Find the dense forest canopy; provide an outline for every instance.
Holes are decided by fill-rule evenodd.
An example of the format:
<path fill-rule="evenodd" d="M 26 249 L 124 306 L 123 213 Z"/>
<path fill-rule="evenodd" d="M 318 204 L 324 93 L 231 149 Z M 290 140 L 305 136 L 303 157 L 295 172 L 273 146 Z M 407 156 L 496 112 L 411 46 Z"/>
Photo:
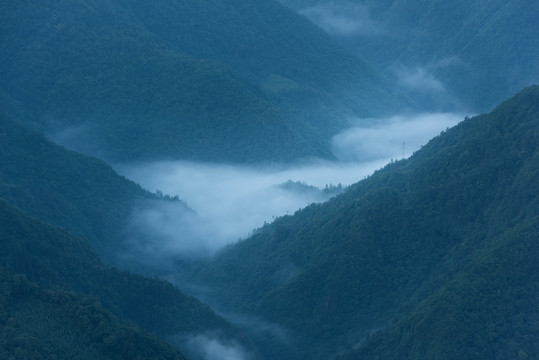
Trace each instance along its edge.
<path fill-rule="evenodd" d="M 537 339 L 535 307 L 537 298 L 537 230 L 539 195 L 536 180 L 538 174 L 539 114 L 539 86 L 532 86 L 489 113 L 471 118 L 435 138 L 409 159 L 392 163 L 325 204 L 310 206 L 292 216 L 286 216 L 263 228 L 251 238 L 227 248 L 193 274 L 204 284 L 212 284 L 215 292 L 226 295 L 218 305 L 233 311 L 243 311 L 281 325 L 296 335 L 301 346 L 288 349 L 285 343 L 267 349 L 273 356 L 326 358 L 339 349 L 351 349 L 374 331 L 380 334 L 367 344 L 364 352 L 378 356 L 414 358 L 419 351 L 435 354 L 442 350 L 445 358 L 472 357 L 489 335 L 458 319 L 466 316 L 471 301 L 490 315 L 481 315 L 481 328 L 497 328 L 501 317 L 508 317 L 514 332 L 499 333 L 487 351 L 516 357 L 519 345 L 526 353 L 538 354 L 533 339 Z M 403 328 L 420 319 L 437 316 L 432 309 L 449 300 L 450 295 L 456 303 L 443 318 L 435 318 L 425 332 L 434 331 L 430 345 L 403 333 Z M 493 271 L 493 267 L 506 261 L 503 255 L 512 256 L 523 270 L 507 269 L 507 276 L 495 277 L 506 270 Z M 397 342 L 401 355 L 383 347 L 387 341 Z M 473 301 L 462 296 L 473 288 L 473 283 L 486 291 L 473 290 Z M 463 334 L 457 338 L 446 336 L 449 331 Z"/>
<path fill-rule="evenodd" d="M 539 359 L 539 261 L 539 85 L 539 27 L 539 3 L 525 0 L 422 1 L 382 0 L 110 0 L 0 1 L 0 357 L 8 359 L 340 359 Z M 305 208 L 280 214 L 215 252 L 188 252 L 184 243 L 217 244 L 220 230 L 244 228 L 247 221 L 222 204 L 242 189 L 252 194 L 239 207 L 246 217 L 254 217 L 249 202 L 268 209 L 285 198 L 305 196 Z M 394 147 L 403 153 L 369 176 L 352 167 L 351 186 L 315 185 L 305 181 L 307 168 L 318 172 L 376 163 L 368 146 Z M 210 211 L 228 210 L 226 226 L 214 228 L 209 216 L 187 202 L 177 189 L 179 181 L 201 184 Z M 464 121 L 446 129 L 408 157 L 409 135 L 432 126 L 440 116 Z M 116 172 L 133 166 L 149 173 L 159 168 L 166 190 L 141 186 Z M 355 154 L 343 160 L 336 146 L 345 135 Z M 191 173 L 167 165 L 180 163 L 191 167 Z M 398 132 L 388 143 L 381 133 Z M 230 169 L 240 169 L 241 180 L 229 174 Z M 271 189 L 269 198 L 254 181 Z M 274 175 L 278 172 L 295 175 L 282 179 Z M 405 123 L 415 116 L 423 122 Z"/>
<path fill-rule="evenodd" d="M 337 45 L 322 31 L 291 11 L 273 2 L 160 1 L 148 2 L 116 1 L 68 1 L 4 3 L 0 16 L 1 34 L 2 104 L 9 113 L 43 129 L 56 139 L 79 151 L 114 160 L 133 160 L 178 157 L 209 161 L 289 161 L 308 156 L 331 157 L 325 137 L 342 127 L 346 118 L 353 115 L 370 116 L 411 104 L 404 95 L 398 95 L 381 75 Z"/>

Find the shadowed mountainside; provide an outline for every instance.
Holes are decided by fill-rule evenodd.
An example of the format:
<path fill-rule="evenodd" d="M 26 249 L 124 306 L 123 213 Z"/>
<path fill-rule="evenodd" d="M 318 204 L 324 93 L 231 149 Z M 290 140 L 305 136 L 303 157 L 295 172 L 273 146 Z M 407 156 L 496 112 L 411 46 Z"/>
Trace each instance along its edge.
<path fill-rule="evenodd" d="M 21 336 L 28 340 L 27 346 L 33 346 L 57 349 L 65 347 L 75 351 L 79 346 L 89 346 L 93 352 L 104 352 L 113 358 L 131 358 L 124 352 L 139 355 L 157 346 L 165 355 L 167 347 L 149 337 L 137 327 L 165 339 L 175 336 L 194 336 L 211 332 L 219 332 L 223 338 L 232 338 L 250 346 L 245 336 L 216 314 L 208 307 L 190 296 L 184 294 L 168 282 L 132 274 L 103 265 L 85 241 L 57 228 L 27 216 L 0 199 L 0 263 L 6 273 L 3 279 L 6 301 L 2 302 L 5 319 L 13 318 L 4 325 L 3 331 L 12 335 L 4 338 L 11 354 Z M 57 332 L 64 324 L 67 329 L 76 328 L 75 333 L 66 339 L 43 334 L 51 329 Z M 30 342 L 32 337 L 44 336 L 43 342 Z M 15 283 L 21 276 L 25 278 L 18 288 Z M 41 289 L 26 282 L 27 279 L 38 284 Z M 58 318 L 48 319 L 56 313 Z M 10 274 L 19 274 L 12 278 Z"/>
<path fill-rule="evenodd" d="M 409 159 L 392 163 L 325 204 L 312 205 L 292 216 L 286 216 L 263 228 L 251 238 L 225 249 L 196 273 L 199 282 L 211 287 L 222 301 L 215 304 L 232 312 L 243 312 L 281 325 L 297 337 L 295 346 L 273 343 L 264 349 L 274 356 L 324 358 L 357 347 L 372 333 L 378 333 L 359 354 L 387 355 L 379 358 L 411 358 L 418 354 L 436 354 L 446 358 L 471 358 L 487 342 L 491 352 L 516 357 L 519 348 L 533 358 L 537 353 L 536 308 L 537 292 L 537 232 L 539 201 L 538 186 L 539 86 L 531 86 L 499 106 L 489 114 L 469 118 L 435 138 Z M 412 327 L 419 336 L 429 334 L 432 341 L 427 343 L 405 332 Z M 510 322 L 494 334 L 486 330 L 499 327 L 503 318 Z M 469 314 L 480 323 L 468 327 L 472 320 L 462 321 Z M 384 349 L 384 344 L 397 344 L 398 348 Z M 514 268 L 513 260 L 522 267 L 522 271 Z M 459 333 L 458 337 L 445 335 Z"/>
<path fill-rule="evenodd" d="M 347 118 L 355 114 L 365 116 L 400 107 L 398 99 L 404 101 L 405 97 L 395 95 L 382 77 L 334 43 L 332 39 L 301 17 L 275 2 L 254 0 L 229 2 L 181 0 L 162 2 L 84 0 L 80 1 L 22 2 L 4 2 L 0 14 L 1 46 L 1 104 L 8 114 L 31 123 L 50 134 L 56 140 L 78 151 L 114 160 L 185 158 L 195 160 L 249 162 L 260 161 L 289 161 L 308 156 L 331 157 L 327 142 L 330 135 L 346 123 Z"/>
<path fill-rule="evenodd" d="M 394 79 L 426 108 L 465 106 L 476 111 L 490 111 L 494 106 L 523 88 L 539 80 L 538 50 L 539 46 L 539 30 L 536 19 L 539 15 L 539 3 L 532 1 L 523 0 L 428 1 L 406 0 L 278 0 L 303 14 L 327 31 L 344 46 L 368 62 L 385 67 L 388 75 Z"/>
<path fill-rule="evenodd" d="M 102 257 L 110 257 L 113 252 L 121 248 L 131 213 L 139 204 L 143 203 L 159 201 L 157 197 L 134 183 L 116 174 L 112 168 L 100 160 L 73 152 L 52 143 L 42 135 L 23 126 L 0 114 L 0 197 L 31 215 L 63 228 L 89 241 Z"/>

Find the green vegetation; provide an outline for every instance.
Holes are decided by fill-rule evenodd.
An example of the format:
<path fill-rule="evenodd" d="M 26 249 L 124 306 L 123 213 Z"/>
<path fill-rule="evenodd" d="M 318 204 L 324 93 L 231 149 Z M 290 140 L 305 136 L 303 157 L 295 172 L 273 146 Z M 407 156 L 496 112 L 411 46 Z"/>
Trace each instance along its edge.
<path fill-rule="evenodd" d="M 443 99 L 451 105 L 464 106 L 481 111 L 490 111 L 495 105 L 539 79 L 539 66 L 538 59 L 539 39 L 536 19 L 539 15 L 538 2 L 517 0 L 429 1 L 407 0 L 338 0 L 332 2 L 332 9 L 341 9 L 337 14 L 345 17 L 351 22 L 357 21 L 367 28 L 364 33 L 336 37 L 344 46 L 361 55 L 363 60 L 389 68 L 389 73 L 395 70 L 409 76 L 411 91 L 417 90 L 424 96 L 421 106 L 428 108 L 438 104 L 432 97 L 432 93 L 441 90 L 437 85 L 443 85 L 447 98 Z M 323 0 L 278 0 L 294 9 L 299 10 L 322 4 L 329 4 Z"/>
<path fill-rule="evenodd" d="M 7 107 L 12 115 L 21 115 L 28 121 L 38 124 L 47 131 L 82 131 L 68 143 L 79 150 L 109 158 L 126 160 L 177 157 L 205 160 L 236 161 L 263 160 L 285 160 L 308 155 L 329 155 L 316 149 L 295 129 L 291 129 L 290 118 L 264 98 L 259 91 L 227 70 L 224 66 L 191 58 L 169 49 L 166 44 L 129 15 L 130 10 L 120 3 L 108 6 L 106 2 L 20 3 L 5 5 L 1 13 L 2 35 L 2 90 L 9 98 L 3 101 L 12 105 Z"/>
<path fill-rule="evenodd" d="M 101 256 L 108 256 L 113 249 L 118 249 L 121 245 L 122 232 L 127 224 L 132 210 L 142 201 L 157 201 L 157 197 L 144 190 L 137 185 L 118 175 L 103 161 L 75 153 L 53 144 L 38 133 L 30 130 L 12 121 L 5 116 L 0 115 L 0 196 L 29 214 L 52 224 L 62 227 L 75 234 L 88 240 Z"/>
<path fill-rule="evenodd" d="M 130 8 L 137 18 L 152 32 L 179 51 L 200 58 L 215 60 L 228 65 L 236 72 L 246 77 L 263 90 L 267 96 L 294 115 L 294 119 L 301 121 L 301 129 L 311 129 L 319 136 L 343 125 L 349 116 L 372 116 L 376 114 L 392 112 L 410 105 L 406 97 L 395 93 L 385 78 L 372 67 L 349 53 L 326 34 L 303 18 L 273 1 L 252 0 L 248 1 L 235 0 L 223 2 L 215 0 L 148 1 L 132 0 Z"/>
<path fill-rule="evenodd" d="M 539 359 L 539 261 L 539 86 L 530 86 L 489 113 L 470 118 L 437 136 L 409 159 L 393 162 L 359 183 L 344 189 L 339 185 L 319 189 L 293 180 L 279 185 L 285 190 L 339 194 L 325 204 L 315 204 L 254 231 L 250 238 L 225 248 L 213 258 L 195 262 L 183 258 L 165 262 L 178 268 L 177 284 L 187 278 L 190 289 L 199 290 L 221 311 L 246 326 L 247 336 L 209 308 L 166 281 L 137 275 L 108 265 L 125 265 L 131 241 L 148 240 L 128 227 L 140 209 L 169 202 L 191 211 L 178 197 L 151 193 L 115 173 L 104 161 L 73 152 L 51 142 L 46 136 L 74 150 L 116 162 L 180 158 L 199 161 L 248 162 L 291 161 L 306 157 L 333 158 L 327 142 L 350 118 L 380 116 L 416 107 L 399 89 L 405 89 L 428 109 L 451 106 L 485 109 L 539 77 L 537 23 L 539 3 L 525 0 L 455 1 L 364 0 L 324 3 L 366 6 L 362 16 L 381 31 L 335 39 L 274 0 L 52 0 L 47 2 L 20 0 L 0 4 L 0 332 L 0 359 L 184 359 L 183 355 L 162 340 L 174 341 L 180 348 L 190 336 L 210 334 L 243 347 L 256 358 L 259 350 L 266 358 L 301 359 Z M 281 0 L 296 10 L 321 3 L 317 0 Z"/>
<path fill-rule="evenodd" d="M 0 265 L 11 274 L 21 274 L 44 289 L 74 291 L 96 299 L 118 318 L 164 338 L 178 334 L 196 334 L 219 330 L 225 336 L 239 339 L 249 346 L 248 341 L 226 321 L 195 299 L 184 294 L 168 282 L 136 275 L 105 266 L 91 248 L 97 249 L 102 257 L 109 262 L 118 262 L 124 245 L 123 237 L 131 212 L 138 206 L 153 202 L 173 201 L 184 207 L 178 199 L 157 196 L 143 190 L 137 185 L 118 175 L 102 161 L 75 153 L 53 144 L 41 135 L 2 116 L 0 120 L 0 196 L 6 200 L 0 199 Z M 49 304 L 33 297 L 42 294 L 37 292 L 24 301 L 36 301 L 35 307 L 43 307 L 44 314 L 34 316 L 47 316 L 48 311 L 54 311 Z M 87 242 L 45 222 L 60 226 L 90 240 L 91 246 Z M 29 329 L 14 330 L 15 337 L 25 335 Z M 9 204 L 15 205 L 36 218 L 31 218 Z M 19 315 L 26 316 L 26 307 Z"/>
<path fill-rule="evenodd" d="M 44 290 L 34 283 L 29 282 L 23 275 L 9 275 L 0 268 L 0 357 L 7 360 L 16 359 L 36 360 L 41 359 L 69 360 L 110 359 L 156 359 L 187 359 L 170 345 L 163 343 L 138 328 L 121 321 L 116 317 L 102 308 L 95 300 L 73 292 Z"/>
<path fill-rule="evenodd" d="M 433 359 L 441 357 L 445 359 L 535 359 L 539 353 L 539 346 L 537 342 L 539 322 L 536 313 L 539 288 L 536 275 L 539 271 L 537 257 L 539 253 L 538 222 L 536 218 L 529 223 L 520 224 L 495 239 L 491 248 L 479 256 L 468 271 L 458 275 L 455 279 L 430 296 L 409 315 L 394 325 L 370 338 L 355 352 L 341 358 L 346 359 Z"/>
<path fill-rule="evenodd" d="M 389 354 L 386 358 L 412 358 L 419 354 L 431 354 L 445 358 L 473 358 L 486 342 L 490 351 L 497 354 L 514 354 L 520 350 L 532 358 L 537 357 L 538 334 L 536 330 L 537 268 L 537 233 L 539 196 L 536 180 L 539 176 L 539 85 L 526 89 L 488 114 L 468 119 L 434 139 L 409 159 L 392 163 L 325 204 L 310 206 L 292 216 L 286 216 L 263 228 L 251 238 L 226 249 L 196 274 L 201 281 L 214 287 L 228 302 L 222 305 L 286 326 L 298 337 L 296 350 L 273 346 L 268 349 L 275 356 L 325 358 L 355 347 L 372 333 L 392 329 L 416 329 L 418 337 L 398 331 L 398 336 L 381 335 L 374 338 L 381 346 L 367 345 L 370 354 Z M 479 324 L 471 326 L 472 318 L 464 322 L 458 320 L 474 313 Z M 401 346 L 395 350 L 383 350 L 388 342 Z M 432 341 L 423 342 L 421 334 L 430 334 Z M 458 338 L 446 335 L 460 332 Z M 443 307 L 451 301 L 451 308 Z M 500 328 L 500 321 L 508 322 Z"/>
<path fill-rule="evenodd" d="M 0 199 L 0 265 L 11 274 L 22 274 L 26 278 L 44 288 L 53 290 L 51 297 L 69 297 L 62 311 L 75 311 L 71 306 L 78 307 L 81 300 L 84 309 L 91 312 L 90 317 L 98 316 L 101 311 L 93 305 L 97 299 L 104 308 L 113 313 L 119 318 L 164 338 L 178 334 L 196 334 L 211 331 L 221 331 L 222 335 L 240 339 L 244 337 L 227 322 L 215 314 L 210 308 L 191 297 L 184 294 L 169 283 L 161 280 L 147 278 L 104 266 L 86 242 L 60 229 L 31 218 L 12 207 L 4 201 Z M 36 290 L 25 295 L 19 310 L 11 309 L 21 316 L 31 316 L 33 321 L 45 321 L 49 311 L 56 311 L 53 305 L 44 300 L 42 292 Z M 74 291 L 94 298 L 89 304 L 82 295 L 72 296 L 63 292 Z M 91 321 L 91 327 L 83 331 L 100 331 L 99 324 Z M 37 309 L 43 307 L 43 313 L 26 313 L 35 308 L 31 303 L 35 301 Z M 20 330 L 24 332 L 31 331 L 32 325 L 28 324 L 29 328 Z M 68 316 L 79 316 L 78 312 Z M 53 322 L 50 326 L 61 326 Z M 55 290 L 64 290 L 60 294 Z M 122 342 L 121 338 L 113 341 Z M 79 338 L 78 334 L 72 337 Z"/>
<path fill-rule="evenodd" d="M 309 185 L 307 183 L 303 182 L 289 180 L 284 183 L 280 184 L 279 187 L 284 190 L 291 191 L 298 193 L 323 195 L 328 196 L 333 196 L 343 192 L 344 188 L 343 188 L 342 184 L 335 185 L 331 184 L 327 185 L 322 189 L 315 186 Z"/>
<path fill-rule="evenodd" d="M 352 113 L 367 115 L 397 107 L 398 102 L 385 81 L 361 62 L 337 46 L 322 32 L 294 13 L 273 2 L 159 1 L 86 1 L 19 2 L 3 4 L 0 14 L 0 35 L 1 103 L 6 112 L 51 133 L 76 150 L 114 160 L 185 158 L 196 160 L 248 162 L 257 161 L 288 161 L 307 156 L 332 157 L 326 141 L 328 132 L 335 132 Z M 298 84 L 298 91 L 278 91 L 265 80 L 278 76 Z M 285 111 L 270 101 L 268 97 L 277 102 Z M 265 95 L 259 88 L 268 90 Z"/>

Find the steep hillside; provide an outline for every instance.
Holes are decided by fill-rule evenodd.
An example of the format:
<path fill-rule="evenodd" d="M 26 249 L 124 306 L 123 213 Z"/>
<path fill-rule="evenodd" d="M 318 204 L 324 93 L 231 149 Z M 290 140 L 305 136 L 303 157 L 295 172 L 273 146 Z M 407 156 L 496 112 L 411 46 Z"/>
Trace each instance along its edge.
<path fill-rule="evenodd" d="M 537 271 L 514 273 L 509 256 L 522 260 L 524 269 L 533 270 L 538 266 L 529 260 L 538 256 L 536 227 L 539 216 L 538 160 L 539 128 L 539 86 L 532 86 L 500 105 L 492 113 L 471 118 L 435 138 L 409 159 L 392 163 L 327 203 L 308 207 L 292 216 L 286 216 L 263 228 L 251 238 L 226 249 L 197 274 L 199 281 L 213 288 L 220 299 L 231 299 L 217 304 L 231 311 L 242 311 L 280 325 L 293 334 L 292 347 L 276 341 L 265 349 L 274 356 L 325 358 L 355 347 L 367 337 L 403 320 L 403 326 L 416 326 L 415 320 L 437 316 L 434 310 L 454 298 L 456 307 L 447 310 L 447 318 L 435 318 L 436 322 L 415 330 L 437 337 L 432 343 L 422 343 L 421 339 L 401 338 L 406 357 L 413 358 L 414 350 L 435 354 L 439 343 L 448 358 L 450 349 L 459 347 L 460 354 L 470 358 L 490 336 L 484 331 L 475 333 L 472 341 L 467 343 L 460 337 L 444 337 L 441 322 L 461 318 L 470 310 L 467 306 L 483 306 L 488 313 L 477 318 L 489 330 L 502 317 L 510 318 L 516 332 L 506 331 L 491 338 L 497 351 L 508 354 L 518 347 L 531 354 L 537 354 L 529 345 L 537 342 L 539 334 L 531 326 L 537 321 L 533 298 L 537 293 Z M 467 299 L 459 291 L 470 290 L 471 284 L 485 287 L 485 293 L 476 291 Z M 447 331 L 475 332 L 463 322 Z M 504 266 L 495 272 L 490 271 L 494 263 Z M 498 279 L 492 276 L 506 272 L 508 277 Z M 519 250 L 515 253 L 501 251 L 512 247 Z M 514 284 L 510 281 L 514 277 L 520 280 Z M 521 331 L 532 331 L 519 336 Z"/>
<path fill-rule="evenodd" d="M 325 29 L 349 49 L 359 54 L 366 61 L 387 67 L 404 88 L 423 99 L 423 105 L 454 106 L 467 106 L 480 111 L 489 110 L 495 105 L 531 83 L 539 81 L 538 51 L 539 47 L 539 30 L 536 19 L 539 15 L 539 4 L 533 1 L 519 0 L 504 1 L 500 0 L 444 1 L 390 0 L 386 1 L 368 0 L 279 0 L 283 3 L 300 12 Z"/>
<path fill-rule="evenodd" d="M 309 124 L 319 136 L 335 129 L 351 116 L 372 116 L 395 111 L 411 105 L 406 97 L 395 93 L 386 79 L 372 67 L 352 55 L 334 42 L 327 34 L 273 0 L 234 0 L 225 2 L 216 0 L 182 0 L 170 2 L 162 1 L 146 2 L 138 0 L 131 0 L 130 9 L 150 31 L 169 43 L 173 48 L 197 57 L 216 60 L 228 65 L 237 72 L 247 77 L 264 91 L 266 95 L 288 110 L 302 121 L 302 128 Z"/>
<path fill-rule="evenodd" d="M 537 259 L 539 252 L 539 230 L 537 218 L 519 225 L 496 238 L 491 249 L 476 260 L 470 270 L 460 275 L 429 297 L 410 314 L 396 324 L 368 339 L 355 352 L 342 356 L 342 359 L 415 359 L 419 358 L 432 359 L 442 355 L 444 359 L 534 359 L 539 355 L 538 335 L 539 319 L 536 314 L 539 296 L 539 288 L 536 275 L 539 271 Z"/>
<path fill-rule="evenodd" d="M 77 150 L 112 159 L 148 159 L 172 157 L 220 161 L 287 160 L 308 155 L 328 156 L 291 125 L 291 119 L 266 99 L 259 90 L 233 74 L 222 65 L 185 56 L 171 48 L 136 19 L 125 2 L 96 1 L 4 2 L 0 14 L 1 33 L 2 105 L 12 116 L 22 116 Z"/>
<path fill-rule="evenodd" d="M 0 356 L 4 359 L 24 359 L 31 360 L 46 359 L 73 360 L 96 359 L 100 360 L 115 359 L 155 359 L 172 360 L 187 359 L 169 345 L 162 343 L 141 330 L 120 320 L 105 310 L 93 299 L 71 292 L 45 290 L 30 282 L 22 275 L 9 275 L 0 268 Z"/>
<path fill-rule="evenodd" d="M 88 240 L 101 256 L 111 255 L 111 251 L 119 248 L 132 211 L 142 202 L 157 201 L 157 197 L 117 174 L 102 161 L 75 153 L 52 143 L 39 133 L 28 129 L 12 121 L 5 116 L 0 115 L 0 196 L 29 214 L 66 229 L 71 232 Z"/>
<path fill-rule="evenodd" d="M 5 270 L 12 274 L 21 274 L 29 280 L 35 282 L 45 289 L 51 289 L 56 292 L 47 293 L 37 289 L 22 294 L 21 302 L 17 304 L 9 302 L 2 304 L 23 317 L 29 316 L 34 321 L 44 321 L 41 325 L 30 325 L 21 331 L 32 333 L 38 333 L 49 326 L 57 329 L 64 320 L 76 324 L 77 318 L 84 317 L 85 310 L 92 312 L 88 316 L 98 318 L 102 310 L 93 304 L 97 300 L 108 310 L 124 321 L 137 325 L 147 331 L 165 338 L 179 335 L 190 336 L 219 331 L 224 338 L 234 338 L 238 341 L 249 344 L 244 337 L 228 323 L 195 299 L 182 293 L 168 282 L 147 278 L 104 266 L 86 242 L 63 231 L 27 216 L 0 199 L 0 263 Z M 92 333 L 101 331 L 99 325 L 81 322 L 82 332 L 89 331 L 93 345 L 106 346 L 107 342 L 102 344 L 93 337 L 102 335 Z M 53 313 L 59 311 L 70 318 L 46 322 L 49 311 Z M 59 290 L 74 291 L 92 297 L 91 302 L 83 296 L 55 291 Z M 69 313 L 79 305 L 84 306 L 83 314 Z M 66 299 L 66 303 L 55 308 L 56 297 Z M 39 307 L 45 313 L 31 312 L 31 303 Z M 75 340 L 86 338 L 73 335 Z M 6 296 L 15 296 L 8 292 Z M 107 322 L 111 316 L 106 315 Z"/>
<path fill-rule="evenodd" d="M 219 161 L 286 161 L 309 156 L 331 157 L 326 141 L 329 133 L 336 131 L 354 113 L 365 116 L 399 107 L 398 102 L 385 81 L 371 69 L 335 44 L 328 36 L 304 19 L 275 2 L 258 0 L 223 2 L 213 0 L 197 1 L 185 0 L 142 2 L 137 1 L 74 0 L 43 2 L 3 2 L 0 13 L 1 52 L 0 103 L 10 115 L 30 122 L 49 132 L 57 140 L 79 151 L 117 160 L 172 158 Z M 269 101 L 268 97 L 280 104 L 284 111 Z"/>

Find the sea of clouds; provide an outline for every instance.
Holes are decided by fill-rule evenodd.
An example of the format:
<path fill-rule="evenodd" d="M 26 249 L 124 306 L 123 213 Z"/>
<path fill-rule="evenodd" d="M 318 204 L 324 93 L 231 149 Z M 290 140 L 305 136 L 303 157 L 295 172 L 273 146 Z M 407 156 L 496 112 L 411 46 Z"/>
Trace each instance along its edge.
<path fill-rule="evenodd" d="M 248 236 L 256 229 L 280 216 L 291 214 L 312 203 L 325 201 L 332 195 L 322 191 L 313 191 L 313 187 L 324 188 L 330 185 L 350 185 L 363 179 L 392 160 L 409 157 L 431 138 L 462 120 L 464 115 L 449 113 L 432 113 L 407 116 L 398 116 L 382 119 L 359 119 L 350 122 L 350 127 L 333 137 L 332 145 L 337 161 L 314 159 L 302 161 L 295 164 L 277 164 L 253 165 L 204 163 L 180 160 L 130 164 L 118 164 L 114 167 L 121 174 L 153 192 L 157 190 L 165 195 L 178 196 L 184 202 L 162 201 L 142 205 L 133 212 L 131 224 L 133 237 L 145 238 L 133 242 L 131 250 L 147 257 L 168 255 L 200 256 L 211 255 L 221 248 Z M 289 181 L 311 186 L 290 187 L 281 186 Z"/>

